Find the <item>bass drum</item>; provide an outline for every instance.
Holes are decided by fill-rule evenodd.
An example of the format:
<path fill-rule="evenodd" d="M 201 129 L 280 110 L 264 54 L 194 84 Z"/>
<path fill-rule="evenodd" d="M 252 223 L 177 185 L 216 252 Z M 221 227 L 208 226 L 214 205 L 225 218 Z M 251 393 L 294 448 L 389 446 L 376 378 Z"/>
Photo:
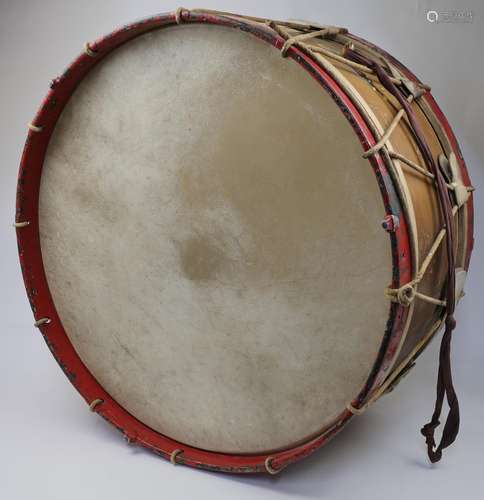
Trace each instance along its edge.
<path fill-rule="evenodd" d="M 394 59 L 343 29 L 295 22 L 277 22 L 209 11 L 181 9 L 131 24 L 85 46 L 85 50 L 53 85 L 30 128 L 20 171 L 16 221 L 22 270 L 37 324 L 60 366 L 92 409 L 121 430 L 129 441 L 149 448 L 174 462 L 221 471 L 274 473 L 316 450 L 398 381 L 442 323 L 447 311 L 449 280 L 446 240 L 453 243 L 457 298 L 461 293 L 472 245 L 472 189 L 456 140 L 427 88 Z M 430 169 L 409 116 L 378 76 L 377 65 L 405 98 L 449 190 L 455 226 L 447 232 L 435 173 Z"/>

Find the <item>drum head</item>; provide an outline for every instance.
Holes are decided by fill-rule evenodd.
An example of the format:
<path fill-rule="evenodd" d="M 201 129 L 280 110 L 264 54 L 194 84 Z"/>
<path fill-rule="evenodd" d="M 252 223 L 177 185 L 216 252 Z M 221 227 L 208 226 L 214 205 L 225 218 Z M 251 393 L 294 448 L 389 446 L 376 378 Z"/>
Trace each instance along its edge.
<path fill-rule="evenodd" d="M 384 333 L 390 305 L 383 292 L 392 277 L 391 250 L 387 234 L 380 228 L 385 209 L 375 176 L 353 129 L 331 96 L 295 62 L 282 58 L 276 49 L 248 34 L 224 27 L 192 25 L 168 28 L 142 35 L 114 51 L 91 70 L 70 99 L 50 140 L 42 172 L 39 213 L 42 256 L 50 291 L 66 333 L 85 365 L 110 395 L 137 419 L 164 435 L 192 446 L 220 452 L 249 453 L 283 449 L 307 440 L 329 425 L 362 388 L 374 364 Z"/>

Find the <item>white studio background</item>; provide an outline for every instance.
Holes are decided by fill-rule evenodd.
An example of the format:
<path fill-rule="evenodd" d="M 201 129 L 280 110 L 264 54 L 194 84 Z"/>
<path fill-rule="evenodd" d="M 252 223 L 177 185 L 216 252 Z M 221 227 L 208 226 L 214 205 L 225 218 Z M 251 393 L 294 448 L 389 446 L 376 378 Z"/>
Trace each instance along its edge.
<path fill-rule="evenodd" d="M 48 82 L 62 71 L 80 51 L 85 41 L 94 39 L 121 24 L 158 12 L 174 10 L 178 4 L 156 0 L 112 0 L 76 2 L 72 0 L 0 0 L 0 239 L 1 258 L 0 317 L 3 325 L 0 354 L 0 499 L 30 499 L 175 499 L 252 498 L 397 499 L 409 498 L 480 499 L 484 488 L 484 424 L 482 304 L 484 209 L 480 194 L 484 188 L 483 89 L 484 4 L 477 0 L 425 1 L 273 0 L 205 1 L 205 7 L 279 19 L 293 18 L 343 26 L 388 50 L 428 83 L 452 125 L 463 150 L 475 186 L 476 242 L 464 301 L 460 304 L 453 350 L 455 381 L 461 403 L 462 423 L 459 439 L 435 467 L 428 464 L 419 427 L 428 420 L 433 406 L 437 370 L 438 340 L 421 356 L 416 367 L 394 393 L 383 398 L 363 416 L 355 418 L 344 432 L 318 453 L 274 478 L 265 476 L 244 477 L 196 471 L 186 467 L 176 467 L 150 453 L 129 445 L 108 424 L 88 411 L 85 404 L 63 376 L 34 325 L 19 269 L 13 223 L 17 172 L 28 124 L 48 89 Z M 425 15 L 429 11 L 472 11 L 471 23 L 430 23 Z M 189 0 L 184 7 L 201 7 Z"/>

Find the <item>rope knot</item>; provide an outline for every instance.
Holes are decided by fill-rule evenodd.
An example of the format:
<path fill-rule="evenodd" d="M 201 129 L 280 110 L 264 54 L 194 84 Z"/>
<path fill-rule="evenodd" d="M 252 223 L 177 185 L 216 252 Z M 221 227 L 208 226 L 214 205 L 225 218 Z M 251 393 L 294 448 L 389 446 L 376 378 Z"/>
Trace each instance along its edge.
<path fill-rule="evenodd" d="M 414 300 L 416 295 L 416 291 L 414 287 L 414 282 L 410 282 L 397 289 L 391 288 L 387 288 L 385 291 L 386 295 L 394 302 L 399 303 L 407 308 Z"/>
<path fill-rule="evenodd" d="M 401 304 L 405 306 L 409 306 L 413 301 L 415 297 L 415 290 L 413 286 L 409 284 L 400 288 L 397 295 L 398 299 L 398 300 Z"/>
<path fill-rule="evenodd" d="M 183 18 L 184 15 L 187 11 L 188 10 L 183 7 L 178 7 L 175 12 L 175 18 L 176 24 L 180 24 L 185 21 L 184 16 Z"/>

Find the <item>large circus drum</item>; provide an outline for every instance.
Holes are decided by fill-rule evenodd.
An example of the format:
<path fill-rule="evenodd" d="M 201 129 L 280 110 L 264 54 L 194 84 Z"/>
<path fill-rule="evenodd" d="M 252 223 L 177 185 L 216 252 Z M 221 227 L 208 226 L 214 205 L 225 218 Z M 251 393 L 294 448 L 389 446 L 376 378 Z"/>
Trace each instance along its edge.
<path fill-rule="evenodd" d="M 458 435 L 459 413 L 450 370 L 450 341 L 455 323 L 453 313 L 463 289 L 473 243 L 472 186 L 457 142 L 430 89 L 392 56 L 342 28 L 306 22 L 283 22 L 212 11 L 180 9 L 130 24 L 85 45 L 81 54 L 51 85 L 51 89 L 30 125 L 20 168 L 15 222 L 25 286 L 38 327 L 59 365 L 90 408 L 119 429 L 130 443 L 145 447 L 178 464 L 219 471 L 276 473 L 318 449 L 385 393 L 391 391 L 439 329 L 443 329 L 436 407 L 430 422 L 422 430 L 433 462 Z M 450 405 L 440 444 L 433 440 L 445 396 Z"/>

